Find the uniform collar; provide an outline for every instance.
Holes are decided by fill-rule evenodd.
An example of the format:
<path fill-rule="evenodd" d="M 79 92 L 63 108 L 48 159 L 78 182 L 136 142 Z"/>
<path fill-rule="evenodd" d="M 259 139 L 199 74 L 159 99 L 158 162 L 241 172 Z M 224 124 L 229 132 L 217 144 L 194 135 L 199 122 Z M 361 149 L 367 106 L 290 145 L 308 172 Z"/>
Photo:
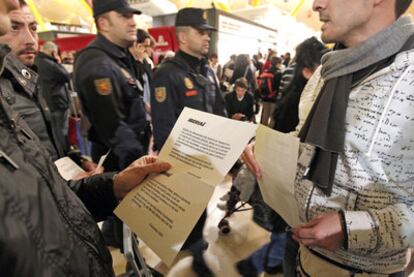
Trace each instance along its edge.
<path fill-rule="evenodd" d="M 100 48 L 110 55 L 116 58 L 121 59 L 128 59 L 127 52 L 128 50 L 117 45 L 113 43 L 101 34 L 98 34 L 96 38 L 90 45 L 96 47 Z"/>
<path fill-rule="evenodd" d="M 3 75 L 5 70 L 11 74 L 15 80 L 23 89 L 27 93 L 32 97 L 35 92 L 38 78 L 38 74 L 31 69 L 27 67 L 13 56 L 10 51 L 10 48 L 4 45 L 0 45 L 0 60 L 1 64 L 0 75 Z"/>
<path fill-rule="evenodd" d="M 37 55 L 37 58 L 41 58 L 51 60 L 57 63 L 58 61 L 53 57 L 45 53 L 41 52 L 40 51 Z"/>
<path fill-rule="evenodd" d="M 176 54 L 177 59 L 180 60 L 184 60 L 195 72 L 200 73 L 201 68 L 205 66 L 206 64 L 206 59 L 202 58 L 203 59 L 200 59 L 194 56 L 190 55 L 186 53 L 181 50 L 179 50 Z"/>

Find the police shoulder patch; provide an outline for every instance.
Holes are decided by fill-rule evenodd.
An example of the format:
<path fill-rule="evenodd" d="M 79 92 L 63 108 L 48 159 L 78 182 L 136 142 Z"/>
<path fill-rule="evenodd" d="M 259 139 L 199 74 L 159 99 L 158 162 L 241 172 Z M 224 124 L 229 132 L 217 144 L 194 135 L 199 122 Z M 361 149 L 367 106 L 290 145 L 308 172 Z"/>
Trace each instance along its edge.
<path fill-rule="evenodd" d="M 167 97 L 166 88 L 167 87 L 157 87 L 156 86 L 154 95 L 157 102 L 161 103 L 165 101 Z"/>
<path fill-rule="evenodd" d="M 190 90 L 192 90 L 194 87 L 194 85 L 191 79 L 187 77 L 185 78 L 184 79 L 184 83 L 186 88 Z"/>
<path fill-rule="evenodd" d="M 95 87 L 98 93 L 102 95 L 108 95 L 112 94 L 112 84 L 110 78 L 101 78 L 103 79 L 98 79 L 94 81 Z"/>

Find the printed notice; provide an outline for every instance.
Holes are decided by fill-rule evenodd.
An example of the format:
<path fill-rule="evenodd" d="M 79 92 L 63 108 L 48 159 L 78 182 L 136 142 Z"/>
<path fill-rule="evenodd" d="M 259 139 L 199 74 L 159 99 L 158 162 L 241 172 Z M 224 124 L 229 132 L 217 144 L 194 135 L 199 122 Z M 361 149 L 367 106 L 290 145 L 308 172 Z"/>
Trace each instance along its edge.
<path fill-rule="evenodd" d="M 80 167 L 71 159 L 68 157 L 64 157 L 60 159 L 59 159 L 54 162 L 62 178 L 68 181 L 73 179 L 82 173 L 86 172 Z"/>
<path fill-rule="evenodd" d="M 214 191 L 215 185 L 220 183 L 241 154 L 250 139 L 254 136 L 257 126 L 249 123 L 237 121 L 187 108 L 185 108 L 178 119 L 170 135 L 160 153 L 159 159 L 170 163 L 172 167 L 168 172 L 154 176 L 150 176 L 144 183 L 127 195 L 117 208 L 114 213 L 125 222 L 163 261 L 168 267 L 172 264 L 177 255 L 194 226 L 205 209 Z"/>
<path fill-rule="evenodd" d="M 260 124 L 257 133 L 255 147 L 255 156 L 260 165 L 262 172 L 262 177 L 258 182 L 264 201 L 282 217 L 290 226 L 295 227 L 300 224 L 299 213 L 294 194 L 294 183 L 296 174 L 299 146 L 299 139 L 289 134 L 285 134 L 271 129 Z M 280 162 L 275 162 L 276 158 Z"/>

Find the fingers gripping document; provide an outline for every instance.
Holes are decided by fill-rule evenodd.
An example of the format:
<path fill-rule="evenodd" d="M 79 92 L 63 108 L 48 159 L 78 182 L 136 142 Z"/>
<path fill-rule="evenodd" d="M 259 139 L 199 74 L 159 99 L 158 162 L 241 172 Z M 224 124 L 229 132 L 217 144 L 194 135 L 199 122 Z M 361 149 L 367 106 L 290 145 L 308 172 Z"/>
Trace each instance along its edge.
<path fill-rule="evenodd" d="M 281 216 L 290 227 L 295 227 L 300 224 L 299 213 L 294 194 L 294 184 L 298 159 L 299 143 L 299 138 L 273 130 L 262 125 L 260 125 L 257 130 L 255 149 L 255 156 L 261 167 L 262 171 L 262 177 L 258 182 L 263 198 L 267 204 Z"/>
<path fill-rule="evenodd" d="M 171 265 L 192 229 L 206 207 L 214 191 L 215 185 L 220 183 L 241 154 L 250 139 L 254 136 L 257 125 L 233 120 L 186 108 L 182 112 L 159 155 L 160 160 L 168 162 L 172 165 L 171 169 L 163 174 L 148 177 L 145 182 L 129 193 L 116 209 L 115 214 L 120 218 L 158 255 L 167 266 Z"/>

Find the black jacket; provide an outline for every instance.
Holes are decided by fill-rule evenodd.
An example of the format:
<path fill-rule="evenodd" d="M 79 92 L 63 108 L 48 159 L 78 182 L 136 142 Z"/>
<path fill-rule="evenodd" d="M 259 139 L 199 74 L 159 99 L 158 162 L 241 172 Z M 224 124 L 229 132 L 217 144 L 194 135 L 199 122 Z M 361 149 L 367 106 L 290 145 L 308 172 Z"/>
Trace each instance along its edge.
<path fill-rule="evenodd" d="M 234 91 L 225 95 L 225 100 L 228 117 L 231 118 L 234 114 L 239 113 L 243 114 L 247 117 L 243 120 L 251 120 L 253 119 L 254 111 L 254 99 L 253 95 L 248 92 L 247 91 L 245 95 L 241 101 L 237 100 L 237 95 L 235 91 Z"/>
<path fill-rule="evenodd" d="M 151 67 L 151 66 L 147 61 L 145 58 L 143 61 L 144 62 L 136 61 L 134 65 L 135 74 L 137 78 L 137 79 L 142 85 L 144 84 L 144 80 L 143 78 L 144 74 L 146 74 L 148 78 L 148 81 L 151 81 L 153 73 Z"/>
<path fill-rule="evenodd" d="M 61 65 L 57 61 L 57 60 L 41 52 L 37 56 L 35 60 L 35 64 L 39 75 L 39 84 L 42 90 L 44 96 L 49 107 L 51 111 L 66 111 L 69 107 L 69 101 L 70 97 L 69 93 L 68 86 L 70 82 L 70 76 L 66 69 Z"/>
<path fill-rule="evenodd" d="M 147 126 L 146 115 L 142 98 L 142 93 L 137 86 L 134 64 L 135 63 L 128 51 L 117 46 L 98 33 L 97 38 L 86 48 L 80 52 L 76 59 L 74 70 L 74 85 L 80 96 L 84 110 L 92 125 L 89 134 L 89 138 L 94 144 L 98 144 L 102 150 L 99 156 L 104 154 L 111 148 L 111 153 L 106 162 L 113 164 L 115 159 L 119 169 L 125 168 L 133 161 L 146 153 L 149 139 Z"/>
<path fill-rule="evenodd" d="M 38 81 L 38 76 L 36 72 L 26 67 L 20 62 L 7 56 L 9 51 L 8 47 L 0 46 L 0 50 L 1 56 L 5 57 L 3 68 L 1 84 L 1 89 L 0 94 L 8 104 L 12 106 L 15 111 L 17 111 L 28 124 L 46 148 L 54 160 L 64 155 L 63 151 L 56 142 L 57 142 L 56 130 L 53 129 L 51 122 L 51 117 L 49 108 L 44 98 L 37 85 Z"/>
<path fill-rule="evenodd" d="M 61 178 L 47 151 L 22 117 L 7 101 L 4 96 L 0 95 L 0 227 L 0 272 L 5 276 L 31 276 L 35 277 L 62 276 L 114 276 L 110 253 L 106 248 L 95 220 L 101 220 L 111 214 L 117 203 L 113 193 L 113 174 L 109 173 L 80 181 L 68 183 Z M 3 85 L 9 80 L 8 69 L 21 83 L 27 79 L 18 69 L 24 69 L 20 63 L 8 53 L 6 48 L 0 46 L 0 89 L 3 90 Z"/>
<path fill-rule="evenodd" d="M 184 107 L 188 107 L 222 116 L 226 116 L 224 101 L 214 71 L 207 65 L 206 60 L 200 60 L 181 51 L 179 51 L 174 58 L 161 64 L 154 74 L 151 86 L 151 106 L 155 147 L 160 150 Z"/>

